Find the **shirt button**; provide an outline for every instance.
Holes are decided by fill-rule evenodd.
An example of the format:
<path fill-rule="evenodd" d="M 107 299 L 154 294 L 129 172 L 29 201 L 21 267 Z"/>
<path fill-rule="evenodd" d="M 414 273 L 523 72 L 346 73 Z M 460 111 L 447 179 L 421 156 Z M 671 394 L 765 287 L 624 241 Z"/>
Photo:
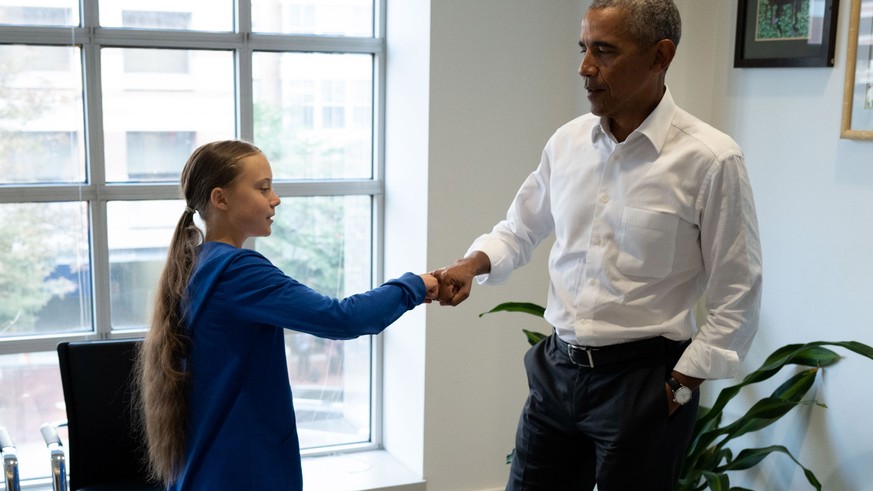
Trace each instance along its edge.
<path fill-rule="evenodd" d="M 605 195 L 600 198 L 600 202 L 603 204 L 606 204 L 609 200 L 608 196 Z"/>
<path fill-rule="evenodd" d="M 595 279 L 590 279 L 588 283 L 589 283 L 590 286 L 596 286 L 597 284 L 597 280 Z"/>
<path fill-rule="evenodd" d="M 593 238 L 591 242 L 593 246 L 599 246 L 601 243 L 600 239 L 598 238 Z"/>

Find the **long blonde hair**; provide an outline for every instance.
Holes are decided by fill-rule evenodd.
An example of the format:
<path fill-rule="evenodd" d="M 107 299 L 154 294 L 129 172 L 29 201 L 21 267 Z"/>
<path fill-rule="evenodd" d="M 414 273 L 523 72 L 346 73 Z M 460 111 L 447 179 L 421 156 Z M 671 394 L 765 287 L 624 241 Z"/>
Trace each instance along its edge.
<path fill-rule="evenodd" d="M 185 319 L 181 306 L 196 258 L 198 247 L 204 241 L 204 234 L 194 221 L 193 216 L 196 211 L 205 221 L 210 213 L 210 194 L 217 187 L 226 187 L 238 178 L 241 172 L 240 160 L 261 152 L 255 145 L 237 140 L 211 142 L 197 148 L 188 159 L 181 175 L 181 188 L 187 207 L 178 221 L 169 247 L 166 264 L 160 277 L 155 299 L 150 328 L 139 354 L 137 368 L 139 418 L 147 446 L 149 473 L 154 480 L 169 484 L 178 478 L 185 466 L 185 449 L 188 424 L 188 403 L 190 379 L 190 368 L 185 364 L 190 349 Z"/>

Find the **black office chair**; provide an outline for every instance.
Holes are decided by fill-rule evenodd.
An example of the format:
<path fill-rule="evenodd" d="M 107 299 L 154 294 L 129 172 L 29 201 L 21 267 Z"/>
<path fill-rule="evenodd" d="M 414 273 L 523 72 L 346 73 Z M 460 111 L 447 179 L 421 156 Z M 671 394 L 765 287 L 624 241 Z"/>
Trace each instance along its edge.
<path fill-rule="evenodd" d="M 47 445 L 52 452 L 52 471 L 54 491 L 66 491 L 66 462 L 69 461 L 69 488 L 73 491 L 156 491 L 164 488 L 147 480 L 144 442 L 134 427 L 135 410 L 131 404 L 133 396 L 133 371 L 141 339 L 64 342 L 57 347 L 67 418 L 69 457 L 65 460 L 62 443 L 53 425 L 43 425 L 42 432 Z"/>
<path fill-rule="evenodd" d="M 17 453 L 14 443 L 5 427 L 0 427 L 0 452 L 2 452 L 4 473 L 5 491 L 20 491 L 19 473 Z"/>

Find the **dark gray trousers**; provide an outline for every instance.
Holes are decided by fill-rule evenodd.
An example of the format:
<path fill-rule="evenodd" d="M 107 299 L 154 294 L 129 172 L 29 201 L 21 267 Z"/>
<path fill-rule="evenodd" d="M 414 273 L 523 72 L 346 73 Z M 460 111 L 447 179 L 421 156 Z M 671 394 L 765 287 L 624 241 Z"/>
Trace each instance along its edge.
<path fill-rule="evenodd" d="M 693 429 L 699 401 L 699 391 L 695 391 L 693 400 L 670 416 L 664 382 L 687 344 L 665 340 L 663 352 L 592 368 L 578 366 L 560 349 L 554 334 L 530 349 L 524 359 L 530 391 L 519 421 L 514 455 L 506 491 L 590 491 L 597 485 L 598 491 L 669 491 L 675 488 L 683 456 Z"/>

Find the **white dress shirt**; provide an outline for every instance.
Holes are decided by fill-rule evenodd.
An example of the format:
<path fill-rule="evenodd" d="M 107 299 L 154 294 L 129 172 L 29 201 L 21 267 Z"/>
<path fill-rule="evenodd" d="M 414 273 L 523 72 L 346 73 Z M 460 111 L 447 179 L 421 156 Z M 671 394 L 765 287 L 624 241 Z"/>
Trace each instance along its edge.
<path fill-rule="evenodd" d="M 606 121 L 589 113 L 559 128 L 545 146 L 539 166 L 523 183 L 503 220 L 490 233 L 477 238 L 467 252 L 482 251 L 491 259 L 491 272 L 477 278 L 480 283 L 496 284 L 507 280 L 513 270 L 529 262 L 534 247 L 554 231 L 556 235 L 549 259 L 550 286 L 545 317 L 564 341 L 585 346 L 604 346 L 657 336 L 678 340 L 694 339 L 674 369 L 686 375 L 706 379 L 733 377 L 738 371 L 757 329 L 761 296 L 762 264 L 754 202 L 742 151 L 731 138 L 677 107 L 668 89 L 655 111 L 621 144 L 609 132 Z M 693 306 L 705 295 L 706 319 L 695 319 Z"/>

